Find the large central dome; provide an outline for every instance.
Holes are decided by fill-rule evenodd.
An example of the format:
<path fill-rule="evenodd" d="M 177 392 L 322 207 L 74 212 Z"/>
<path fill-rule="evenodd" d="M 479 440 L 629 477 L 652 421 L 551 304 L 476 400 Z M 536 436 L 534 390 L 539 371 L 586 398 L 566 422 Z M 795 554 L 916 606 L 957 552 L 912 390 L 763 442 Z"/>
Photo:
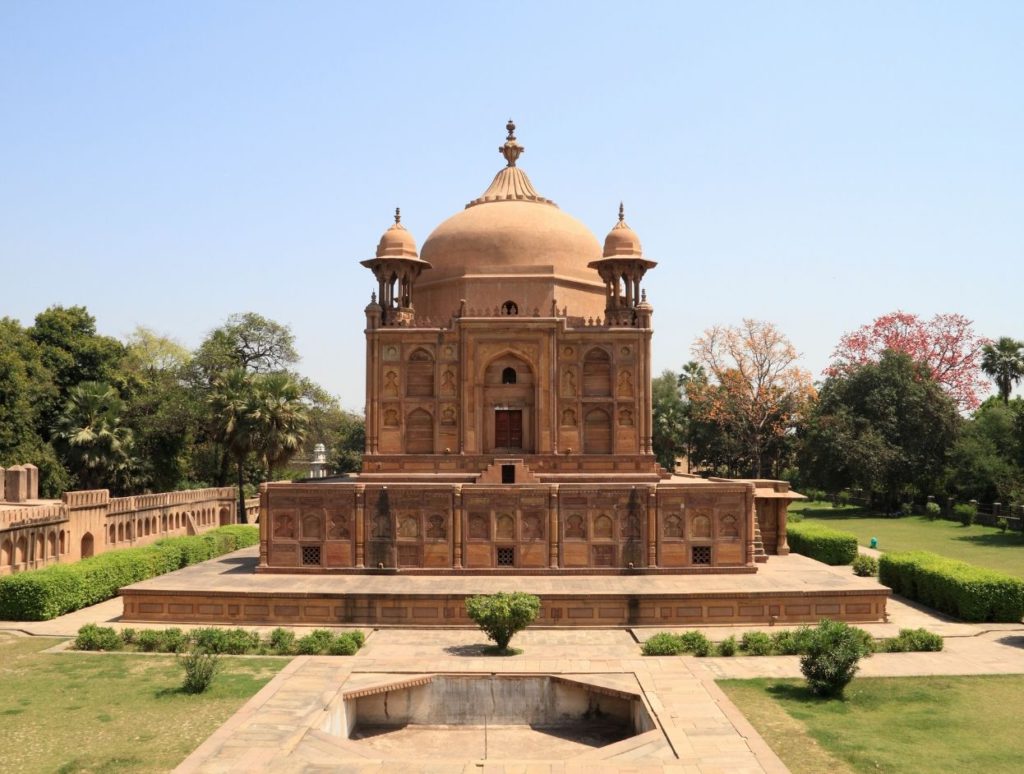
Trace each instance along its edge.
<path fill-rule="evenodd" d="M 601 257 L 601 246 L 590 230 L 579 221 L 562 211 L 550 200 L 538 194 L 523 171 L 516 166 L 516 161 L 525 149 L 515 140 L 514 125 L 509 121 L 507 141 L 499 149 L 508 165 L 498 173 L 486 191 L 463 210 L 442 223 L 432 232 L 423 245 L 421 257 L 434 267 L 420 281 L 424 289 L 458 278 L 485 275 L 514 275 L 524 279 L 545 277 L 597 290 L 603 290 L 598 274 L 587 264 Z"/>
<path fill-rule="evenodd" d="M 423 245 L 421 258 L 434 266 L 424 284 L 455 276 L 498 273 L 512 268 L 517 274 L 529 268 L 531 273 L 556 275 L 597 284 L 598 275 L 586 265 L 601 256 L 601 246 L 595 237 L 582 223 L 551 204 L 518 199 L 476 203 L 443 222 L 431 234 Z"/>

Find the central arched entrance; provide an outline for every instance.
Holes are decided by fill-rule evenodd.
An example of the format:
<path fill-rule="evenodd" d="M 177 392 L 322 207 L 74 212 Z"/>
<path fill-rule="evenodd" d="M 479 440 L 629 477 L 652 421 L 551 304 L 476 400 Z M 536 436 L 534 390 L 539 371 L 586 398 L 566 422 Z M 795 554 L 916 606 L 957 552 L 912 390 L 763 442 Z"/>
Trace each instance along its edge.
<path fill-rule="evenodd" d="M 496 358 L 489 363 L 484 374 L 484 422 L 483 435 L 485 453 L 533 453 L 535 449 L 535 377 L 533 369 L 527 361 L 513 353 L 507 353 Z"/>

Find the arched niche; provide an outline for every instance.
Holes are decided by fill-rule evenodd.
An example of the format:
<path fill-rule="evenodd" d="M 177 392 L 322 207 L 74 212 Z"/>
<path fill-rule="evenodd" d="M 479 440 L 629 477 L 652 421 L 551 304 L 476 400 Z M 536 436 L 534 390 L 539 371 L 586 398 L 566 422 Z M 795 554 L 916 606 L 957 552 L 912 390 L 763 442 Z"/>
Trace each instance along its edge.
<path fill-rule="evenodd" d="M 434 386 L 434 360 L 430 353 L 422 348 L 418 348 L 410 354 L 407 370 L 406 381 L 406 396 L 411 397 L 433 397 L 435 393 Z"/>
<path fill-rule="evenodd" d="M 593 347 L 585 355 L 583 365 L 583 397 L 608 397 L 612 395 L 612 372 L 610 355 L 603 347 Z"/>
<path fill-rule="evenodd" d="M 431 454 L 434 450 L 434 427 L 433 418 L 430 413 L 423 409 L 415 409 L 406 416 L 405 439 L 405 453 L 410 454 Z"/>
<path fill-rule="evenodd" d="M 612 425 L 611 418 L 608 412 L 600 408 L 596 408 L 589 411 L 585 416 L 584 426 L 583 449 L 585 454 L 610 454 L 612 450 Z"/>

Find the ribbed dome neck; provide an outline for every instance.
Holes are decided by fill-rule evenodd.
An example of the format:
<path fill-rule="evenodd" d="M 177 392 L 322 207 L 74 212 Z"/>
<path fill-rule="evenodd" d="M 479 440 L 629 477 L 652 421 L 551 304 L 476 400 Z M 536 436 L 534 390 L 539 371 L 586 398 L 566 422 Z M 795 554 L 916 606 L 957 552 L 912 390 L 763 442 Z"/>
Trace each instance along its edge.
<path fill-rule="evenodd" d="M 467 204 L 467 208 L 480 204 L 507 201 L 529 201 L 556 206 L 554 202 L 538 194 L 524 171 L 516 167 L 516 162 L 526 149 L 516 141 L 514 122 L 510 119 L 506 126 L 508 134 L 505 143 L 499 147 L 499 153 L 507 160 L 507 166 L 498 172 L 487 189 L 481 196 Z"/>

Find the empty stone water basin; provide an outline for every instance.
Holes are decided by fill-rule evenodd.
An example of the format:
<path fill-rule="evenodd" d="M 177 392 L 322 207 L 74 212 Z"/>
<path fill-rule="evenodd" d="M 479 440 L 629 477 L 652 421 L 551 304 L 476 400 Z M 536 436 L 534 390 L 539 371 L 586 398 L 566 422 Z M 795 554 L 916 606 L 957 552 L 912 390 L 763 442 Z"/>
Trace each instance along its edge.
<path fill-rule="evenodd" d="M 496 759 L 565 759 L 657 728 L 639 693 L 629 689 L 630 676 L 620 675 L 602 681 L 600 676 L 438 674 L 410 676 L 392 675 L 362 686 L 346 687 L 328 708 L 321 730 L 361 746 L 370 757 L 473 760 Z"/>

